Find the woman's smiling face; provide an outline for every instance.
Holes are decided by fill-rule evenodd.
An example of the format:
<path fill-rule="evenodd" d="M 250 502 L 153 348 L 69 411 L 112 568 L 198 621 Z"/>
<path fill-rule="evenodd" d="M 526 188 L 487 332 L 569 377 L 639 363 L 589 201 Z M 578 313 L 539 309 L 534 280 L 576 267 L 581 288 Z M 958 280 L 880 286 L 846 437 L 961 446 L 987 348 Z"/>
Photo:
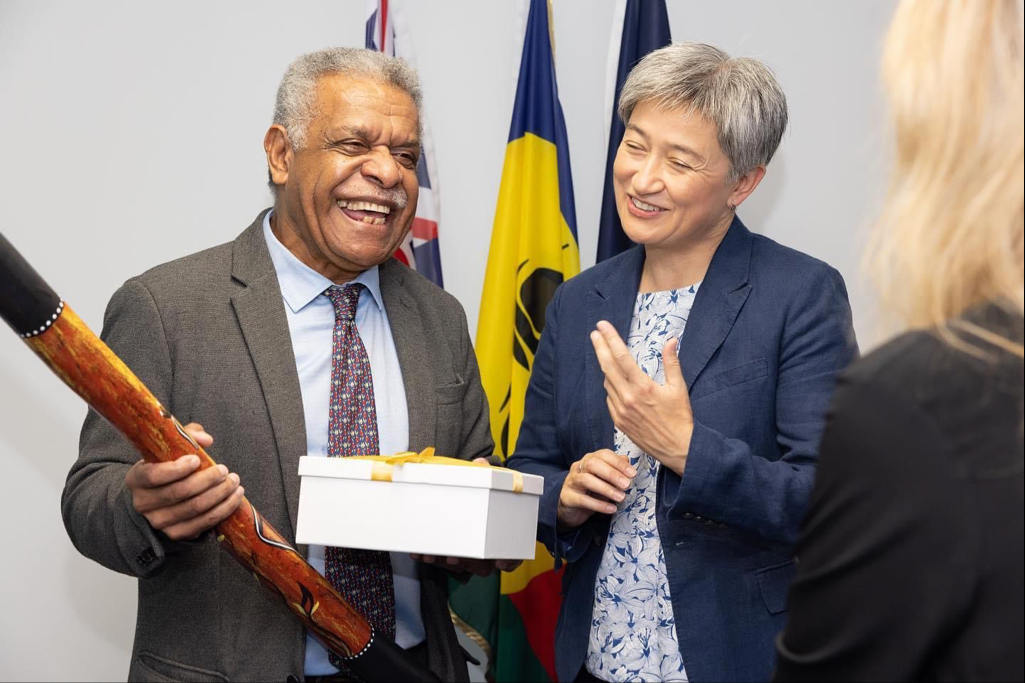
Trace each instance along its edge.
<path fill-rule="evenodd" d="M 618 212 L 625 233 L 634 242 L 650 247 L 674 249 L 729 227 L 733 214 L 728 205 L 737 183 L 729 182 L 730 162 L 719 146 L 715 124 L 688 109 L 664 109 L 651 100 L 643 100 L 633 109 L 614 163 L 614 186 Z"/>

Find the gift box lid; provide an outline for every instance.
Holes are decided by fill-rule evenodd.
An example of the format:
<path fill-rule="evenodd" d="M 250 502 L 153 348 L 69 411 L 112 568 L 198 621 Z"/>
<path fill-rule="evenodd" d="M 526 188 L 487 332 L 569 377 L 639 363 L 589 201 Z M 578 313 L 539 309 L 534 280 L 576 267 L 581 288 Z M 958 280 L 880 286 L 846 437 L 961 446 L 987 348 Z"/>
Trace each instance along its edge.
<path fill-rule="evenodd" d="M 427 484 L 443 486 L 455 486 L 519 492 L 540 496 L 543 491 L 543 477 L 523 473 L 505 468 L 477 465 L 467 462 L 463 465 L 414 462 L 389 463 L 386 459 L 351 457 L 302 456 L 299 460 L 299 476 Z"/>

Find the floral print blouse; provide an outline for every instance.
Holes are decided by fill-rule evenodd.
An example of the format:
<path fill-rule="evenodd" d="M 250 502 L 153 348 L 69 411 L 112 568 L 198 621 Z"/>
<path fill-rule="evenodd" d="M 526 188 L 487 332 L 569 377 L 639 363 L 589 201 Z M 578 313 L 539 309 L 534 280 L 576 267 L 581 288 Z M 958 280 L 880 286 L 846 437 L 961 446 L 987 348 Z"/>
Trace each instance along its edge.
<path fill-rule="evenodd" d="M 662 547 L 656 523 L 656 485 L 659 463 L 640 449 L 616 428 L 613 451 L 628 457 L 637 474 L 612 518 L 610 531 L 595 583 L 595 594 L 586 666 L 591 675 L 606 681 L 687 681 L 686 671 L 680 654 Z M 639 366 L 647 375 L 660 384 L 664 381 L 662 351 L 668 339 L 682 335 L 700 283 L 682 289 L 638 294 L 626 343 Z"/>

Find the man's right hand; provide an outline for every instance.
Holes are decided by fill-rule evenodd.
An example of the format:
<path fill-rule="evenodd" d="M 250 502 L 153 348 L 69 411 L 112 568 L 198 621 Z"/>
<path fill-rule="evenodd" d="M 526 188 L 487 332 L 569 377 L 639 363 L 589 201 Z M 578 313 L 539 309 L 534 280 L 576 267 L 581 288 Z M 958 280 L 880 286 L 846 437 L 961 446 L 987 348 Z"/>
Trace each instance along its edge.
<path fill-rule="evenodd" d="M 172 462 L 158 463 L 137 462 L 127 473 L 125 482 L 131 492 L 134 508 L 147 519 L 152 528 L 161 532 L 172 540 L 190 540 L 212 528 L 232 514 L 242 501 L 244 490 L 239 484 L 239 477 L 221 464 L 198 471 L 200 460 L 197 455 L 185 455 Z M 202 448 L 208 448 L 214 440 L 198 423 L 191 423 L 184 428 Z"/>
<path fill-rule="evenodd" d="M 617 455 L 607 448 L 584 455 L 580 460 L 573 463 L 561 489 L 558 507 L 558 523 L 560 528 L 571 529 L 581 525 L 596 512 L 611 514 L 617 509 L 611 501 L 617 503 L 622 501 L 636 471 L 629 463 L 626 457 Z"/>

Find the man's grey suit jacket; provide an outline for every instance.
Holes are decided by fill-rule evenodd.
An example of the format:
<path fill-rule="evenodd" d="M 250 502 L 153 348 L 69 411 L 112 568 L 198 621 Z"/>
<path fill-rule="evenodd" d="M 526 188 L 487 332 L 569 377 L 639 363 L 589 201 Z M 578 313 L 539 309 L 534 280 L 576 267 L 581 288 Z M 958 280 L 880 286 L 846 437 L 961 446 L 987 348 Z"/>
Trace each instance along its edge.
<path fill-rule="evenodd" d="M 277 530 L 294 543 L 299 487 L 298 458 L 306 453 L 303 405 L 283 300 L 262 231 L 263 213 L 235 241 L 159 266 L 125 283 L 112 298 L 105 315 L 102 337 L 181 423 L 200 422 L 215 439 L 210 455 L 239 475 L 247 497 Z M 123 478 L 139 456 L 117 432 L 90 410 L 82 430 L 79 457 L 68 476 L 62 500 L 63 520 L 73 544 L 85 555 L 114 570 L 140 578 L 136 633 L 129 676 L 132 681 L 285 680 L 290 674 L 302 679 L 306 633 L 298 620 L 215 542 L 210 533 L 191 543 L 173 542 L 153 530 L 134 509 Z M 401 367 L 409 410 L 409 449 L 435 446 L 439 454 L 469 459 L 493 454 L 488 409 L 463 310 L 454 298 L 395 260 L 380 265 L 380 284 Z M 421 564 L 422 609 L 431 668 L 445 680 L 466 680 L 468 674 L 447 609 L 447 573 Z"/>

